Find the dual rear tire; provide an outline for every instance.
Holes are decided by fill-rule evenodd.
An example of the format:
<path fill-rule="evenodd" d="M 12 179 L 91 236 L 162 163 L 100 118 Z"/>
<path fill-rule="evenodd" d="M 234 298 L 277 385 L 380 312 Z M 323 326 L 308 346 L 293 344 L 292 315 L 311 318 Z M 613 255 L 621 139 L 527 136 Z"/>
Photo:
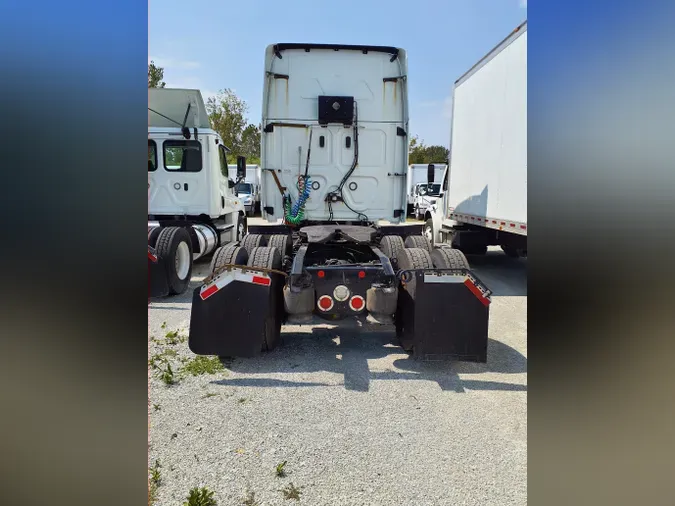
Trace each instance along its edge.
<path fill-rule="evenodd" d="M 190 236 L 187 230 L 182 227 L 168 227 L 153 230 L 149 236 L 149 240 L 150 246 L 154 242 L 157 255 L 162 259 L 164 264 L 170 295 L 175 295 L 184 293 L 187 289 L 191 278 L 193 250 Z"/>

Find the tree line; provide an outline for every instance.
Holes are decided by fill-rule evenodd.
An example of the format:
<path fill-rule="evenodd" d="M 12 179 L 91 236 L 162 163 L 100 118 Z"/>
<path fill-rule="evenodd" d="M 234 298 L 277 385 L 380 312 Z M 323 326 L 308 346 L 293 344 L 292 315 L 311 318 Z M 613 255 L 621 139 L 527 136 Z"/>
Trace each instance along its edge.
<path fill-rule="evenodd" d="M 236 160 L 237 156 L 242 155 L 247 157 L 247 163 L 260 165 L 261 124 L 256 125 L 247 121 L 248 105 L 230 89 L 223 89 L 216 96 L 207 98 L 206 105 L 212 127 L 222 137 L 224 144 L 232 151 L 228 156 L 230 161 Z M 408 164 L 448 163 L 449 150 L 443 146 L 437 145 L 427 145 L 415 135 L 410 142 Z M 148 88 L 165 88 L 164 69 L 156 66 L 152 60 L 148 66 Z"/>

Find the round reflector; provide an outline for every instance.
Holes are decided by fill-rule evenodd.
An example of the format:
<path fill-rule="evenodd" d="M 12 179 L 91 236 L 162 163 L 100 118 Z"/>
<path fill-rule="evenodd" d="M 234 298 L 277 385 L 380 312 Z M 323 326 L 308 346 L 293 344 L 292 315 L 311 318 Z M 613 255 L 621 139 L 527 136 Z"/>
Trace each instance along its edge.
<path fill-rule="evenodd" d="M 337 300 L 341 302 L 345 301 L 349 298 L 350 294 L 349 290 L 346 286 L 342 285 L 338 285 L 334 290 L 333 295 L 333 297 Z"/>
<path fill-rule="evenodd" d="M 333 301 L 330 296 L 324 295 L 319 298 L 317 304 L 320 310 L 325 311 L 329 311 L 333 306 Z"/>
<path fill-rule="evenodd" d="M 359 271 L 358 276 L 361 279 L 365 278 L 366 274 L 365 271 Z"/>
<path fill-rule="evenodd" d="M 358 295 L 355 295 L 355 296 L 351 298 L 349 303 L 350 307 L 353 311 L 360 311 L 364 308 L 365 304 L 365 302 L 364 298 Z"/>
<path fill-rule="evenodd" d="M 317 276 L 320 278 L 324 278 L 325 276 L 325 272 L 322 270 L 321 270 L 317 272 Z"/>

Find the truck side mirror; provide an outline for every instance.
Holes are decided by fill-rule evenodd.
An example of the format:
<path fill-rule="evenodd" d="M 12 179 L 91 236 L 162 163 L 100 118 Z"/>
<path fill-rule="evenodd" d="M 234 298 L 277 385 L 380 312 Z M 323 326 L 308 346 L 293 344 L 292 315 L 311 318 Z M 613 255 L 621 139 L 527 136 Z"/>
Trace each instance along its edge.
<path fill-rule="evenodd" d="M 237 179 L 244 179 L 246 175 L 246 158 L 243 156 L 238 156 L 237 159 Z"/>
<path fill-rule="evenodd" d="M 435 172 L 435 168 L 433 163 L 428 165 L 427 174 L 427 183 L 430 184 L 434 183 Z"/>

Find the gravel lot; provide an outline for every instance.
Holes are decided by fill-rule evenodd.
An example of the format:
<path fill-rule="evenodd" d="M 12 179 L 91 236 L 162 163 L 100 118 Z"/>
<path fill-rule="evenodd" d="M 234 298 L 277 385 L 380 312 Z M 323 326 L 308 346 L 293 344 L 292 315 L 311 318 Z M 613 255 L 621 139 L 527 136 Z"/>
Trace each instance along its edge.
<path fill-rule="evenodd" d="M 392 327 L 357 328 L 288 326 L 282 328 L 283 345 L 258 359 L 236 359 L 221 372 L 181 378 L 177 384 L 168 387 L 158 377 L 158 370 L 151 370 L 150 389 L 149 467 L 159 459 L 161 480 L 155 505 L 181 505 L 191 487 L 205 486 L 214 491 L 219 506 L 243 504 L 248 491 L 255 493 L 255 505 L 295 504 L 284 498 L 281 489 L 292 483 L 301 490 L 300 503 L 317 505 L 526 505 L 527 489 L 527 424 L 526 261 L 509 259 L 493 247 L 485 258 L 470 259 L 472 267 L 495 293 L 491 309 L 488 365 L 446 362 L 420 362 L 412 360 L 397 345 Z M 194 358 L 184 341 L 167 345 L 165 335 L 172 330 L 186 337 L 190 315 L 191 291 L 181 296 L 152 300 L 149 309 L 149 359 L 168 349 L 177 352 L 168 359 L 177 378 L 185 361 Z M 207 273 L 209 261 L 198 263 L 193 272 L 193 288 Z M 276 477 L 275 466 L 286 460 L 286 477 Z"/>

